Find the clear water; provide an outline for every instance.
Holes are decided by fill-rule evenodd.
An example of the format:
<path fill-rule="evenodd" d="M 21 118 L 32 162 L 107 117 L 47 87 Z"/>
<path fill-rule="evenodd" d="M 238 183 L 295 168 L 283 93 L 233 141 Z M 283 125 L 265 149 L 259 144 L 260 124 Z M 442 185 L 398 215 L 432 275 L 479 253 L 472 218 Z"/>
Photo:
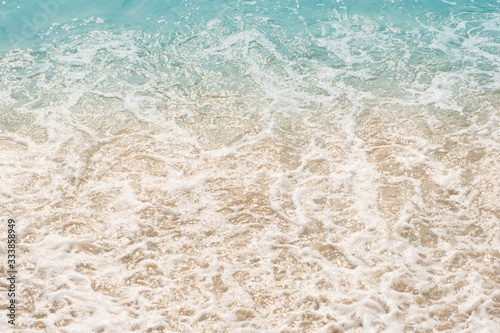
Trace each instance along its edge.
<path fill-rule="evenodd" d="M 19 331 L 78 332 L 500 332 L 500 1 L 455 1 L 134 1 L 4 0 L 0 5 L 0 216 L 18 220 L 19 255 Z M 0 329 L 10 329 L 2 319 Z"/>

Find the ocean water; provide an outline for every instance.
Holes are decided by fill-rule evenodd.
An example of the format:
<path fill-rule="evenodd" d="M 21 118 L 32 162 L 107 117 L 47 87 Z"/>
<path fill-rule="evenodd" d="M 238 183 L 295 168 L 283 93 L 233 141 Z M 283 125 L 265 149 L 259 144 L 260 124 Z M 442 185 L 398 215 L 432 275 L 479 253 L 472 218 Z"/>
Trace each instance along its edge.
<path fill-rule="evenodd" d="M 0 239 L 0 271 L 7 276 L 7 218 L 17 221 L 17 332 L 500 332 L 500 0 L 282 1 L 120 0 L 5 0 L 0 3 Z M 8 283 L 2 277 L 0 307 L 6 309 Z M 12 330 L 2 309 L 0 331 Z"/>

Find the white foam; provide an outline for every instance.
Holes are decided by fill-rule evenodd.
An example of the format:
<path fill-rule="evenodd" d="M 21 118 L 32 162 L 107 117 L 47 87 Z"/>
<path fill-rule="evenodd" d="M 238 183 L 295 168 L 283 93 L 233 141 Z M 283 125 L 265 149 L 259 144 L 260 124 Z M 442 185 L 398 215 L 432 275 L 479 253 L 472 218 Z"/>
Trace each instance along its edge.
<path fill-rule="evenodd" d="M 498 302 L 495 260 L 499 232 L 497 220 L 499 179 L 496 169 L 499 153 L 497 76 L 492 75 L 490 85 L 468 84 L 486 64 L 495 65 L 498 57 L 483 48 L 494 38 L 463 35 L 464 27 L 444 27 L 420 45 L 401 41 L 400 31 L 380 28 L 362 15 L 342 22 L 321 22 L 319 27 L 306 27 L 314 38 L 298 38 L 287 46 L 281 33 L 258 26 L 240 27 L 228 32 L 226 19 L 210 20 L 191 36 L 162 36 L 132 30 L 118 34 L 95 30 L 55 40 L 36 55 L 31 50 L 9 55 L 0 60 L 0 108 L 15 112 L 1 115 L 1 203 L 18 222 L 23 252 L 20 263 L 23 314 L 20 329 L 33 330 L 42 323 L 48 331 L 96 330 L 233 331 L 297 330 L 384 331 L 396 332 L 406 325 L 422 331 L 438 329 L 493 331 L 500 327 L 494 311 Z M 447 69 L 442 62 L 457 63 L 441 55 L 425 63 L 415 60 L 416 54 L 439 47 L 449 55 L 469 54 L 480 62 Z M 23 88 L 28 91 L 24 97 L 15 93 Z"/>

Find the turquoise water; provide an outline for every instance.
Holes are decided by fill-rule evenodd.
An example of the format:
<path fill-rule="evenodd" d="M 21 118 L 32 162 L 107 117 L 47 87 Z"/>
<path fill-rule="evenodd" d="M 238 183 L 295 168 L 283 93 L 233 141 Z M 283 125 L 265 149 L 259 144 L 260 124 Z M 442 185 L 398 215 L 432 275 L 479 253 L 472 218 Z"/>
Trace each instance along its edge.
<path fill-rule="evenodd" d="M 201 67 L 228 76 L 236 84 L 250 77 L 258 87 L 260 82 L 248 75 L 249 71 L 257 71 L 254 76 L 274 80 L 273 86 L 292 86 L 313 90 L 341 81 L 362 91 L 399 97 L 411 91 L 426 90 L 438 76 L 453 77 L 448 88 L 461 97 L 476 95 L 477 91 L 494 92 L 498 90 L 499 17 L 497 1 L 385 1 L 381 2 L 335 1 L 304 3 L 293 1 L 271 4 L 255 1 L 200 2 L 144 1 L 84 1 L 77 4 L 61 0 L 45 1 L 6 1 L 2 6 L 2 26 L 0 30 L 1 51 L 4 55 L 17 49 L 30 50 L 38 62 L 56 56 L 51 52 L 74 52 L 78 47 L 95 48 L 94 52 L 105 50 L 99 42 L 82 44 L 74 43 L 78 39 L 91 38 L 92 34 L 110 34 L 99 41 L 127 38 L 123 34 L 130 34 L 126 42 L 137 48 L 133 51 L 142 62 L 157 65 L 153 74 L 184 71 L 197 76 Z M 253 60 L 245 56 L 253 52 L 259 55 L 261 64 L 254 68 Z M 333 71 L 342 75 L 322 75 L 323 71 Z M 161 54 L 165 54 L 172 60 L 162 63 Z"/>
<path fill-rule="evenodd" d="M 4 0 L 0 8 L 0 216 L 17 220 L 20 243 L 19 328 L 25 331 L 166 332 L 498 332 L 500 328 L 500 204 L 500 1 L 157 1 Z"/>

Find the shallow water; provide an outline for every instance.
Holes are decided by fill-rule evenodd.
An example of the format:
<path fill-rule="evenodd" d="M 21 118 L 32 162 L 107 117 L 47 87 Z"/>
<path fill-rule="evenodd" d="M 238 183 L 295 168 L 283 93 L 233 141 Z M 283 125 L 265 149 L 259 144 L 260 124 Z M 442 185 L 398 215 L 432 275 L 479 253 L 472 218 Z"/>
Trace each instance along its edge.
<path fill-rule="evenodd" d="M 0 90 L 0 216 L 17 220 L 19 288 L 18 331 L 29 332 L 453 332 L 500 332 L 500 55 L 500 2 L 496 1 L 355 1 L 276 1 L 142 1 L 82 1 L 77 4 L 60 2 L 8 1 L 0 5 Z M 6 281 L 2 281 L 2 309 L 7 304 Z M 10 329 L 4 317 L 0 329 Z M 7 227 L 2 224 L 0 232 L 7 236 Z"/>

